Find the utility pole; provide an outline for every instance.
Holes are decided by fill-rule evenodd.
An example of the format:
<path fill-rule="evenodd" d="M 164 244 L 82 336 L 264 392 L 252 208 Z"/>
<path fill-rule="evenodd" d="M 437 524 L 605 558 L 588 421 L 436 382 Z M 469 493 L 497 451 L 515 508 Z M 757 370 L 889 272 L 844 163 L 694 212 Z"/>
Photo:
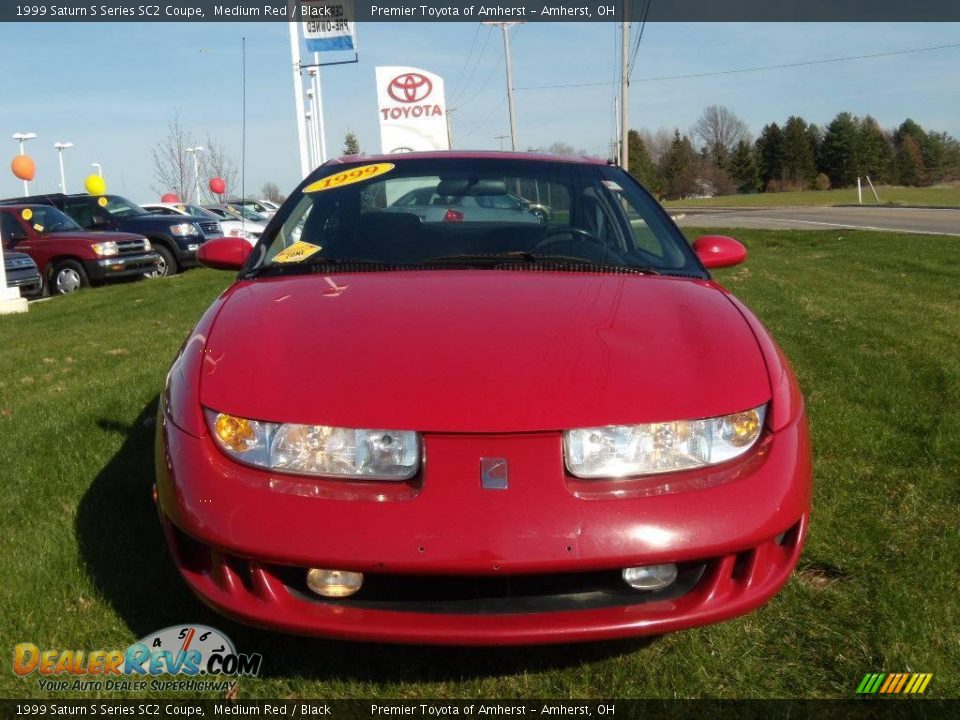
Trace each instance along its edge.
<path fill-rule="evenodd" d="M 499 140 L 500 145 L 500 149 L 502 152 L 504 148 L 503 145 L 503 141 L 509 137 L 510 136 L 504 135 L 498 135 L 493 138 Z"/>
<path fill-rule="evenodd" d="M 204 150 L 204 148 L 200 146 L 195 146 L 197 147 L 186 148 L 185 152 L 193 155 L 194 160 L 195 190 L 196 195 L 195 204 L 202 204 L 200 186 L 199 156 Z"/>
<path fill-rule="evenodd" d="M 481 23 L 485 25 L 497 26 L 501 28 L 503 35 L 505 59 L 508 103 L 512 150 L 516 152 L 519 144 L 518 142 L 516 121 L 514 99 L 514 90 L 512 74 L 512 66 L 509 39 L 509 29 L 516 25 L 521 24 L 514 22 L 502 22 L 489 21 Z"/>
<path fill-rule="evenodd" d="M 628 14 L 629 0 L 624 0 L 622 10 L 623 14 L 621 38 L 621 81 L 620 104 L 620 165 L 625 171 L 629 171 L 629 150 L 628 146 L 629 126 L 628 98 L 629 94 L 629 70 L 628 65 L 630 25 L 627 21 Z"/>
<path fill-rule="evenodd" d="M 446 124 L 448 140 L 448 149 L 453 150 L 453 141 L 451 119 L 450 115 L 458 109 L 454 108 L 446 107 Z"/>
<path fill-rule="evenodd" d="M 56 142 L 54 147 L 58 152 L 60 175 L 61 180 L 60 185 L 61 192 L 65 194 L 67 193 L 65 181 L 65 175 L 63 159 L 63 150 L 73 147 L 73 143 L 69 142 Z"/>

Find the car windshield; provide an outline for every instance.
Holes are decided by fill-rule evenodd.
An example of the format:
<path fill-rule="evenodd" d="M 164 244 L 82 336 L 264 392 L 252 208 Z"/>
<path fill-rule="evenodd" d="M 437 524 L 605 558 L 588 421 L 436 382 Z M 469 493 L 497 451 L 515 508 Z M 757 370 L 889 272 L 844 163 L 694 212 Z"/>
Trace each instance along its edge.
<path fill-rule="evenodd" d="M 192 216 L 199 217 L 218 219 L 216 215 L 202 207 L 192 204 L 182 204 L 176 206 L 178 210 Z"/>
<path fill-rule="evenodd" d="M 247 205 L 231 204 L 227 206 L 228 211 L 247 220 L 265 223 L 269 220 L 264 216 L 256 212 Z"/>
<path fill-rule="evenodd" d="M 657 202 L 630 176 L 618 168 L 598 164 L 530 159 L 437 157 L 348 164 L 320 168 L 294 195 L 275 230 L 262 238 L 247 273 L 281 266 L 286 270 L 338 263 L 395 265 L 494 267 L 499 263 L 606 266 L 650 272 L 707 277 L 688 243 Z"/>
<path fill-rule="evenodd" d="M 32 216 L 29 222 L 35 228 L 41 228 L 40 232 L 48 234 L 50 233 L 83 231 L 83 228 L 71 218 L 56 208 L 46 207 L 32 207 Z"/>
<path fill-rule="evenodd" d="M 123 197 L 110 195 L 103 196 L 97 200 L 107 213 L 116 218 L 127 217 L 150 214 L 139 206 Z M 105 205 L 101 204 L 103 200 L 107 201 Z"/>

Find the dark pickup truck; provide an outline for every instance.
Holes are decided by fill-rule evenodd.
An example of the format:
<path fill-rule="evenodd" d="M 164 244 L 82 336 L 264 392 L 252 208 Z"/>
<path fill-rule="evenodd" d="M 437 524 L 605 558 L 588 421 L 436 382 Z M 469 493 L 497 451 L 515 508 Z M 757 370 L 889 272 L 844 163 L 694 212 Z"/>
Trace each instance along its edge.
<path fill-rule="evenodd" d="M 35 263 L 51 294 L 68 294 L 85 286 L 116 278 L 140 276 L 154 272 L 159 258 L 152 250 L 150 241 L 142 236 L 129 233 L 91 232 L 83 229 L 72 219 L 50 205 L 0 205 L 0 235 L 4 251 L 28 254 Z"/>
<path fill-rule="evenodd" d="M 176 274 L 185 268 L 196 265 L 196 251 L 204 241 L 223 236 L 219 222 L 213 219 L 189 216 L 170 218 L 152 214 L 125 198 L 114 195 L 93 196 L 86 194 L 63 195 L 58 193 L 6 200 L 0 204 L 41 204 L 50 205 L 64 212 L 84 228 L 95 231 L 114 231 L 130 233 L 145 237 L 151 242 L 158 259 L 156 274 L 163 276 Z"/>
<path fill-rule="evenodd" d="M 12 252 L 3 252 L 4 267 L 7 287 L 18 287 L 23 298 L 34 299 L 40 297 L 43 292 L 43 285 L 41 277 L 35 262 L 26 253 Z"/>

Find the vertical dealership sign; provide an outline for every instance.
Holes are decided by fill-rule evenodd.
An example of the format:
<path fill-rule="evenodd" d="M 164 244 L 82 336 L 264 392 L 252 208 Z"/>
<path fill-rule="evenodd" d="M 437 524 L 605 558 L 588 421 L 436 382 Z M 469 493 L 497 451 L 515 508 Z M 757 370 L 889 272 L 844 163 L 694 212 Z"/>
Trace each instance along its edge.
<path fill-rule="evenodd" d="M 407 67 L 376 67 L 376 78 L 382 152 L 387 153 L 438 150 L 449 150 L 449 143 L 443 78 L 422 69 Z"/>
<path fill-rule="evenodd" d="M 304 38 L 308 52 L 317 52 L 356 51 L 354 0 L 301 0 L 301 16 L 303 20 Z"/>

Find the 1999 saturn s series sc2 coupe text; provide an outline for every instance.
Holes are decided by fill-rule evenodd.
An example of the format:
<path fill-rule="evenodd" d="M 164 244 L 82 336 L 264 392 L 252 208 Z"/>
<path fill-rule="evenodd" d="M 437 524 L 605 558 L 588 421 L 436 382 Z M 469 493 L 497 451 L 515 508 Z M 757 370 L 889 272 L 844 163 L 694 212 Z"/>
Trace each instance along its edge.
<path fill-rule="evenodd" d="M 710 278 L 707 269 L 744 261 L 747 250 L 731 237 L 707 236 L 690 245 L 658 204 L 624 171 L 600 162 L 510 153 L 414 153 L 333 161 L 321 167 L 287 199 L 255 247 L 235 237 L 202 244 L 197 258 L 209 267 L 239 270 L 239 278 L 206 312 L 172 364 L 159 412 L 156 497 L 173 559 L 189 586 L 211 607 L 240 621 L 293 633 L 372 641 L 451 644 L 538 644 L 657 634 L 732 618 L 764 604 L 786 582 L 801 552 L 809 520 L 812 462 L 803 400 L 789 365 L 765 328 L 743 304 Z M 506 196 L 524 198 L 532 218 L 509 213 L 472 215 L 457 208 L 491 204 Z M 395 201 L 422 187 L 442 213 L 407 213 Z"/>

